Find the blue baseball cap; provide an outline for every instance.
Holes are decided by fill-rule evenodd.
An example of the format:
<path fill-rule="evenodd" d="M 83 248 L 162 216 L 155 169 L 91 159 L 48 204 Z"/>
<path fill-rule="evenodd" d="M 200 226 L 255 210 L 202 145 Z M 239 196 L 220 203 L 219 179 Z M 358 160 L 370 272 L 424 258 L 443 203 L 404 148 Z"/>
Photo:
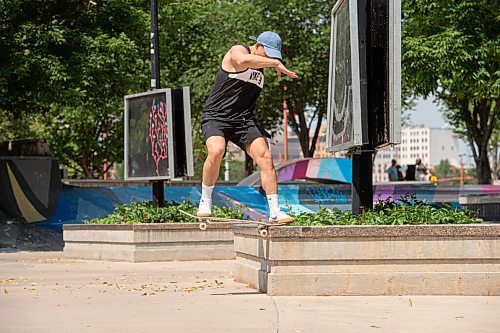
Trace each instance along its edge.
<path fill-rule="evenodd" d="M 276 33 L 271 31 L 266 31 L 262 33 L 257 37 L 251 35 L 249 38 L 256 41 L 261 44 L 264 48 L 265 54 L 271 58 L 275 58 L 282 59 L 281 49 L 282 43 L 280 36 Z"/>

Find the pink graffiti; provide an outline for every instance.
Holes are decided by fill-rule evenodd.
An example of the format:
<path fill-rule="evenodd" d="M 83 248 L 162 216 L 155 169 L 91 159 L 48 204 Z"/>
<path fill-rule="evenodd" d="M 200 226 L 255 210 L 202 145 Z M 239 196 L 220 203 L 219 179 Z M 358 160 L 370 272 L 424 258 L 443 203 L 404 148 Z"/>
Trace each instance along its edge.
<path fill-rule="evenodd" d="M 164 103 L 160 101 L 156 102 L 154 99 L 151 109 L 149 123 L 149 135 L 151 143 L 151 154 L 156 164 L 156 173 L 159 177 L 159 162 L 164 159 L 168 159 L 168 139 L 167 122 L 166 117 L 167 113 L 166 108 Z"/>

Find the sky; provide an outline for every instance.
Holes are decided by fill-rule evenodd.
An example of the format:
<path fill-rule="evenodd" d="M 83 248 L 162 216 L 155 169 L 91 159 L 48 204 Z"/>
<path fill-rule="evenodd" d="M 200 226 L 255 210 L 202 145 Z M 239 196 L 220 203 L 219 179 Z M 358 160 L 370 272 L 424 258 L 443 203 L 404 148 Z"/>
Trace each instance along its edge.
<path fill-rule="evenodd" d="M 410 122 L 415 125 L 418 124 L 422 124 L 426 127 L 433 128 L 440 128 L 447 124 L 446 123 L 439 109 L 438 104 L 434 102 L 432 96 L 426 99 L 420 98 L 417 102 L 415 109 L 411 113 Z M 467 143 L 460 139 L 459 140 L 459 153 L 463 154 L 464 164 L 470 166 L 474 164 L 472 156 L 472 152 L 469 147 Z"/>
<path fill-rule="evenodd" d="M 432 96 L 426 99 L 420 98 L 417 102 L 416 109 L 410 112 L 411 116 L 410 120 L 412 124 L 422 124 L 426 127 L 435 128 L 441 128 L 446 124 L 444 120 L 437 104 L 433 101 Z"/>

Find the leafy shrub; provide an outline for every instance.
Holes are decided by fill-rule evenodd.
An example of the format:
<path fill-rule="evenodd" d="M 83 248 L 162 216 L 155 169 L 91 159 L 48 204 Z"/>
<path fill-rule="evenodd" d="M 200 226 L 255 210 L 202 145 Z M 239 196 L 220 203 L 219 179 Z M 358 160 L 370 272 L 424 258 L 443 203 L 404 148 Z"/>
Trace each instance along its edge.
<path fill-rule="evenodd" d="M 296 220 L 293 225 L 311 226 L 346 225 L 392 225 L 415 224 L 460 224 L 479 223 L 483 221 L 475 217 L 474 213 L 468 210 L 455 208 L 448 204 L 440 205 L 429 204 L 416 199 L 415 195 L 408 194 L 393 202 L 391 198 L 380 200 L 374 205 L 374 209 L 366 212 L 358 217 L 347 211 L 343 211 L 337 208 L 329 209 L 321 206 L 317 213 L 302 213 L 295 216 Z M 85 224 L 124 224 L 147 223 L 190 222 L 197 222 L 197 219 L 186 216 L 179 211 L 182 210 L 195 215 L 198 208 L 187 199 L 180 203 L 168 203 L 165 207 L 153 208 L 151 202 L 143 203 L 133 203 L 129 205 L 118 205 L 113 213 L 103 218 L 84 221 Z M 240 206 L 232 206 L 226 207 L 212 206 L 213 216 L 227 218 L 240 219 L 244 216 Z"/>
<path fill-rule="evenodd" d="M 481 223 L 482 219 L 476 218 L 477 214 L 468 210 L 455 208 L 448 204 L 441 205 L 429 204 L 416 199 L 414 194 L 402 195 L 400 199 L 393 201 L 389 198 L 385 200 L 380 200 L 374 205 L 374 209 L 363 213 L 359 217 L 355 216 L 349 211 L 342 211 L 336 208 L 330 209 L 323 207 L 316 213 L 302 213 L 296 216 L 295 225 L 392 225 L 415 224 L 460 224 Z"/>
<path fill-rule="evenodd" d="M 115 209 L 113 213 L 105 217 L 84 221 L 85 224 L 125 224 L 148 223 L 190 222 L 197 222 L 198 220 L 185 215 L 179 211 L 182 210 L 192 214 L 196 214 L 197 208 L 188 199 L 180 203 L 169 202 L 165 207 L 153 208 L 151 202 L 141 203 L 132 203 L 130 206 L 126 205 L 118 205 Z M 244 216 L 239 206 L 222 207 L 216 206 L 212 206 L 212 215 L 218 217 L 240 219 Z"/>

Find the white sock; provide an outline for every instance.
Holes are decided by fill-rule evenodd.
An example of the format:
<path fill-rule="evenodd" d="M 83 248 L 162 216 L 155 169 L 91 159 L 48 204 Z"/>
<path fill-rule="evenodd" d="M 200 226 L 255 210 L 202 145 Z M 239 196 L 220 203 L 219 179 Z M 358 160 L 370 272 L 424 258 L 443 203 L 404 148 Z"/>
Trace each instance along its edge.
<path fill-rule="evenodd" d="M 272 218 L 277 217 L 280 211 L 278 198 L 278 194 L 272 194 L 266 196 L 268 202 L 270 215 L 268 215 Z"/>
<path fill-rule="evenodd" d="M 210 186 L 205 186 L 207 185 L 202 184 L 202 191 L 201 198 L 200 202 L 204 202 L 211 206 L 212 202 L 212 194 L 214 187 L 214 185 Z"/>

